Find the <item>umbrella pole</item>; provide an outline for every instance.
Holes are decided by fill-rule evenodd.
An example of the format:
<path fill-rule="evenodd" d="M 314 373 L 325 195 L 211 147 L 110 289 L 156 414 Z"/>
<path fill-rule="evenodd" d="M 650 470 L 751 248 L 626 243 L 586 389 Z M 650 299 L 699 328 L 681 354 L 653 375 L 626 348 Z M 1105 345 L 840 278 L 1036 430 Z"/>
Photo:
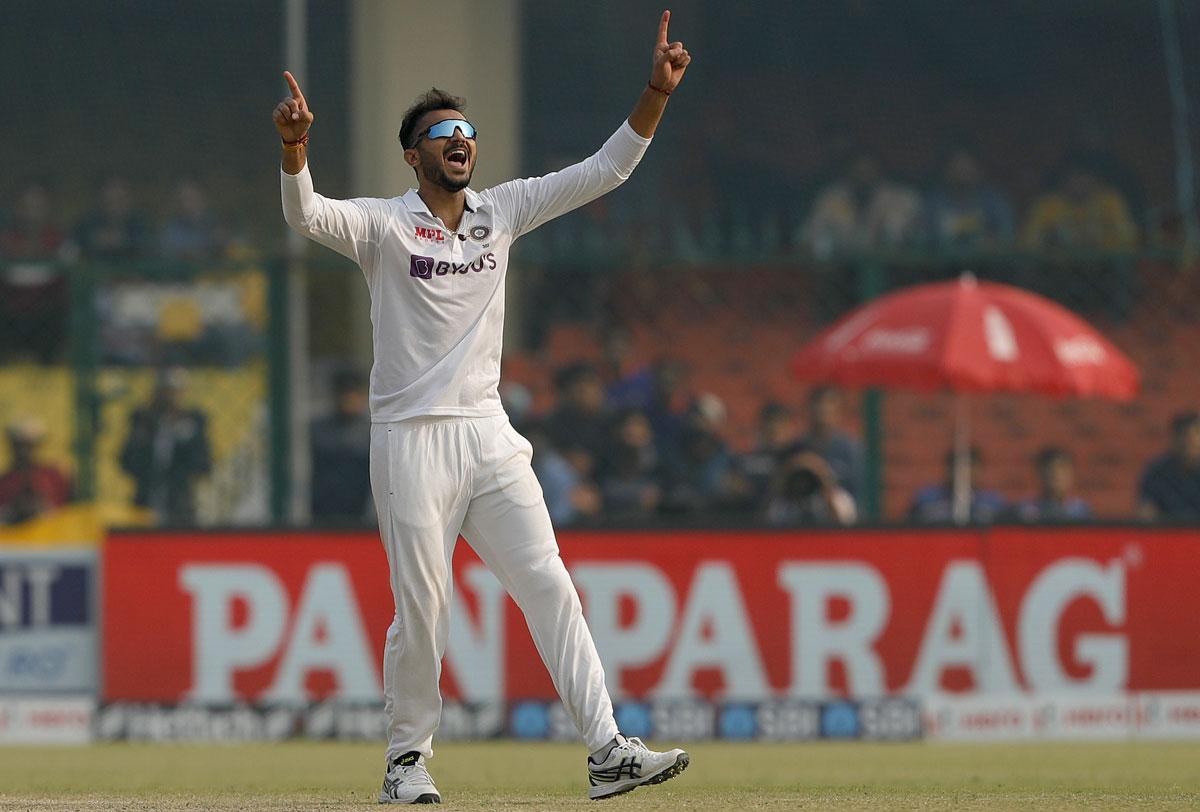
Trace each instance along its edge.
<path fill-rule="evenodd" d="M 954 460 L 952 484 L 953 508 L 953 517 L 956 524 L 965 525 L 970 521 L 970 489 L 969 416 L 967 410 L 966 395 L 957 391 L 954 396 L 955 425 L 954 442 Z"/>

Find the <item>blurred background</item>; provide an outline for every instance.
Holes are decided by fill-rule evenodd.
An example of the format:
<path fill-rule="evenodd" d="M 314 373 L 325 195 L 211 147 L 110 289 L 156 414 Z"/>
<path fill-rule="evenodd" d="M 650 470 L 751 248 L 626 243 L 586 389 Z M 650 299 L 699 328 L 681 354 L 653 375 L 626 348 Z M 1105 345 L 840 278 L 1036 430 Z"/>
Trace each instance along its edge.
<path fill-rule="evenodd" d="M 1035 291 L 1079 313 L 1134 361 L 1143 379 L 1130 403 L 1008 395 L 971 397 L 971 526 L 1084 523 L 1136 528 L 1200 526 L 1200 226 L 1197 215 L 1200 90 L 1200 6 L 1190 0 L 947 2 L 678 0 L 670 27 L 696 57 L 641 167 L 619 190 L 523 238 L 512 253 L 502 395 L 514 424 L 530 438 L 550 511 L 559 528 L 774 528 L 948 524 L 953 413 L 951 395 L 811 386 L 794 379 L 789 362 L 802 344 L 860 304 L 903 286 L 956 278 L 963 272 Z M 645 2 L 299 0 L 189 3 L 8 2 L 0 35 L 0 137 L 8 157 L 0 185 L 0 521 L 11 540 L 87 541 L 111 528 L 367 528 L 375 523 L 367 476 L 370 328 L 365 287 L 358 269 L 336 254 L 287 235 L 279 207 L 279 148 L 269 113 L 285 92 L 281 70 L 295 73 L 316 116 L 309 153 L 317 190 L 332 197 L 400 194 L 413 183 L 394 137 L 405 106 L 432 84 L 465 96 L 481 137 L 476 189 L 518 175 L 539 175 L 590 155 L 623 120 L 643 87 L 660 6 Z"/>
<path fill-rule="evenodd" d="M 951 426 L 945 397 L 810 390 L 790 377 L 787 360 L 804 341 L 853 306 L 895 287 L 972 272 L 1046 294 L 1085 316 L 1134 359 L 1145 377 L 1141 397 L 1128 405 L 1009 396 L 975 399 L 976 489 L 988 491 L 984 518 L 1197 518 L 1196 486 L 1173 503 L 1142 488 L 1146 467 L 1179 444 L 1200 457 L 1200 428 L 1172 430 L 1172 421 L 1200 408 L 1200 377 L 1188 372 L 1200 344 L 1197 320 L 1195 110 L 1200 101 L 1200 12 L 1192 2 L 982 4 L 758 3 L 734 10 L 724 3 L 687 0 L 674 9 L 675 25 L 699 57 L 641 168 L 619 191 L 525 238 L 514 253 L 503 390 L 512 419 L 537 442 L 540 471 L 559 525 L 709 519 L 747 524 L 798 519 L 783 502 L 780 450 L 808 446 L 856 502 L 858 522 L 901 521 L 939 515 L 913 500 L 942 482 Z M 208 526 L 369 522 L 364 384 L 370 365 L 365 288 L 356 269 L 326 249 L 289 242 L 278 210 L 277 149 L 268 117 L 286 64 L 298 75 L 317 117 L 312 154 L 317 189 L 330 196 L 401 193 L 411 184 L 392 132 L 411 97 L 434 82 L 465 95 L 482 134 L 479 186 L 516 174 L 541 174 L 590 155 L 627 112 L 640 88 L 657 7 L 632 0 L 592 7 L 525 0 L 498 4 L 212 3 L 199 6 L 128 1 L 107 5 L 56 1 L 12 6 L 0 40 L 0 87 L 8 109 L 0 128 L 12 160 L 0 184 L 0 420 L 8 430 L 0 471 L 28 453 L 45 469 L 30 495 L 3 479 L 0 520 L 11 524 L 70 501 L 147 508 L 143 522 Z M 1025 505 L 1050 487 L 1048 475 L 1079 504 L 1062 517 Z M 162 421 L 179 421 L 190 438 L 152 451 Z M 443 28 L 469 47 L 427 44 Z"/>

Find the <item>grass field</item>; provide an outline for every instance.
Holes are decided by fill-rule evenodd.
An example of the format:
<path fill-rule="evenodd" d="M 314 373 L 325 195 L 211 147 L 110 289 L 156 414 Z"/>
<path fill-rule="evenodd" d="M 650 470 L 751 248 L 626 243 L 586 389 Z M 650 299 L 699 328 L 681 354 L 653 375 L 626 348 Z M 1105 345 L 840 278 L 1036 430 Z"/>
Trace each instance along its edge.
<path fill-rule="evenodd" d="M 715 810 L 868 809 L 1200 809 L 1200 743 L 1041 744 L 952 746 L 927 744 L 705 744 L 691 746 L 692 767 L 676 780 L 599 803 L 586 800 L 582 749 L 554 744 L 479 743 L 442 745 L 430 765 L 448 810 Z M 338 810 L 371 808 L 382 776 L 380 747 L 359 744 L 292 743 L 276 745 L 102 745 L 80 748 L 0 748 L 0 810 L 144 809 L 185 810 Z"/>

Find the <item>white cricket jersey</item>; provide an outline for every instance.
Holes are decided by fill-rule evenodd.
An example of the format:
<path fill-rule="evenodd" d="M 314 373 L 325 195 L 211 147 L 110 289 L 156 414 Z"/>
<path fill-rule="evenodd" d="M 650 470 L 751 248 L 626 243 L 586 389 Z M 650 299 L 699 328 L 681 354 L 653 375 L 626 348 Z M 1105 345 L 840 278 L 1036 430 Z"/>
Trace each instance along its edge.
<path fill-rule="evenodd" d="M 315 194 L 307 165 L 295 176 L 280 171 L 284 217 L 291 228 L 357 262 L 370 288 L 374 360 L 369 388 L 372 422 L 392 422 L 418 416 L 490 416 L 504 413 L 498 393 L 504 313 L 505 277 L 511 244 L 521 235 L 614 189 L 630 176 L 651 140 L 637 135 L 626 121 L 598 152 L 583 161 L 543 177 L 513 180 L 481 192 L 466 191 L 467 207 L 456 233 L 430 213 L 415 189 L 392 199 L 362 198 L 338 201 Z"/>

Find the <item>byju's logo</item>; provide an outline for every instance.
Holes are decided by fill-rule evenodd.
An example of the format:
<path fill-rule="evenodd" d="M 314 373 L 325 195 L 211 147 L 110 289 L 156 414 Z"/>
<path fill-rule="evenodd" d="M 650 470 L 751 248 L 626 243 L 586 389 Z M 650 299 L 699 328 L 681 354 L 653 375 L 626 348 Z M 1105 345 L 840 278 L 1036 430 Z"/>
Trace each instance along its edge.
<path fill-rule="evenodd" d="M 434 260 L 433 258 L 419 255 L 410 255 L 410 277 L 428 280 L 434 276 L 465 275 L 472 272 L 479 273 L 485 270 L 496 270 L 498 263 L 495 253 L 490 252 L 469 263 L 454 263 L 443 260 Z"/>
<path fill-rule="evenodd" d="M 410 277 L 425 279 L 431 279 L 435 263 L 435 260 L 431 257 L 416 255 L 411 255 L 410 262 Z"/>

